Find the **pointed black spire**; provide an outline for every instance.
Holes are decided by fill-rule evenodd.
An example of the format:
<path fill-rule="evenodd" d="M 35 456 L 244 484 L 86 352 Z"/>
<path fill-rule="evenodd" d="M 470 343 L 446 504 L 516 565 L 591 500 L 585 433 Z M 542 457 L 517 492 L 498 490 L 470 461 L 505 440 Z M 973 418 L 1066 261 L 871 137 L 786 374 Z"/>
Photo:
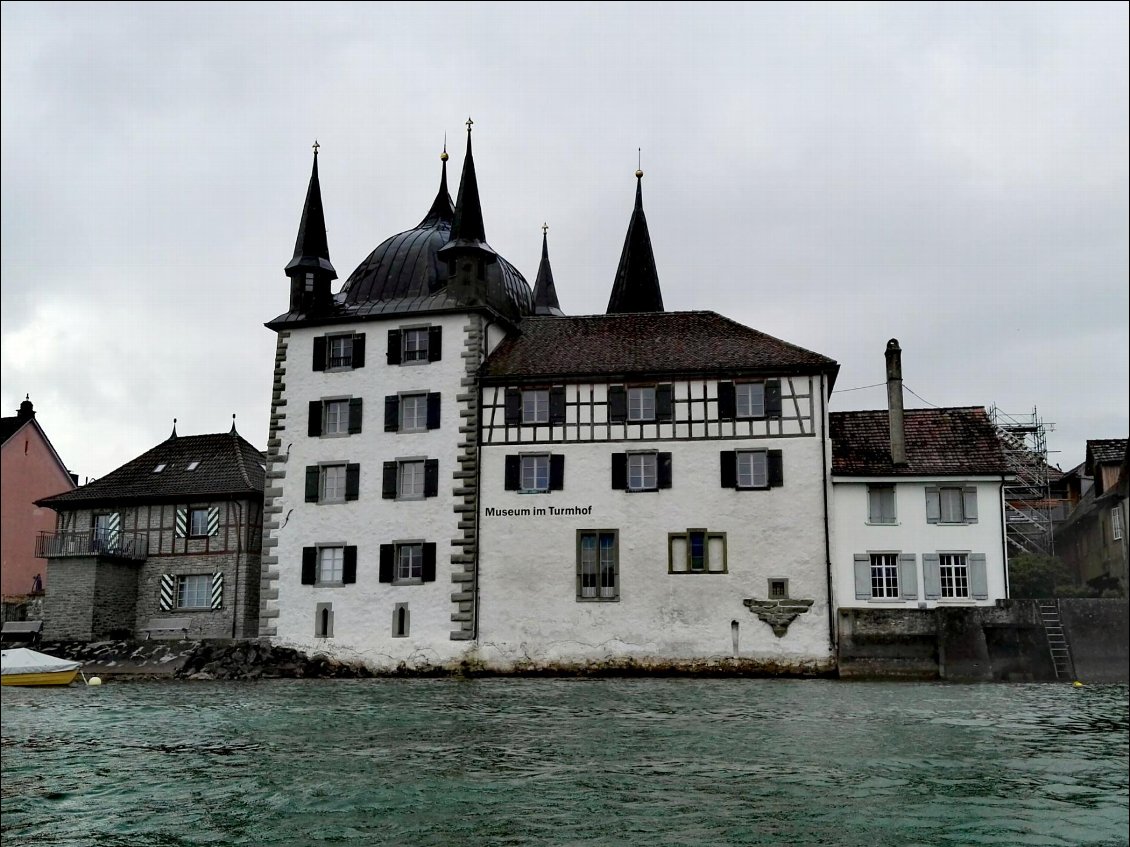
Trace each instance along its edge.
<path fill-rule="evenodd" d="M 238 435 L 235 422 L 236 418 L 236 413 L 232 413 L 232 423 L 231 428 L 229 432 L 232 436 Z"/>
<path fill-rule="evenodd" d="M 446 148 L 446 138 L 441 156 L 442 168 L 439 189 L 430 209 L 423 220 L 417 225 L 417 229 L 436 226 L 445 223 L 451 225 L 454 215 L 454 207 L 449 192 L 447 180 L 447 162 L 449 158 Z"/>
<path fill-rule="evenodd" d="M 173 421 L 173 426 L 171 434 L 169 437 L 170 439 L 174 439 L 178 437 L 177 435 L 177 431 L 176 427 L 177 423 L 177 419 L 175 417 Z"/>
<path fill-rule="evenodd" d="M 469 118 L 467 122 L 467 142 L 466 151 L 452 224 L 451 239 L 443 250 L 470 247 L 494 257 L 494 252 L 486 242 L 484 227 L 471 142 L 471 128 L 473 121 Z"/>
<path fill-rule="evenodd" d="M 338 276 L 329 259 L 328 245 L 318 172 L 318 143 L 315 141 L 312 172 L 296 240 L 294 255 L 284 270 L 291 281 L 290 308 L 292 312 L 308 313 L 326 308 L 332 300 L 329 285 Z"/>
<path fill-rule="evenodd" d="M 637 183 L 635 205 L 630 221 L 607 310 L 608 314 L 632 312 L 660 312 L 664 310 L 655 261 L 642 201 L 642 170 L 636 170 Z"/>
<path fill-rule="evenodd" d="M 563 312 L 560 307 L 555 287 L 548 253 L 547 240 L 548 225 L 543 224 L 543 237 L 542 254 L 533 293 L 534 313 L 538 315 L 545 315 L 562 316 Z"/>

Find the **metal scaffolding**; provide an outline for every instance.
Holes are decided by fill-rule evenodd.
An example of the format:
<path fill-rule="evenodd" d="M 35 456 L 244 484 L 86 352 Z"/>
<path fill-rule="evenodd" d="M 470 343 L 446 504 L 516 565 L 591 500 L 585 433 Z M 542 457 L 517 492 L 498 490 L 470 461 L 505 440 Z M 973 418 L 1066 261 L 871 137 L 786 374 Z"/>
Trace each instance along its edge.
<path fill-rule="evenodd" d="M 1009 469 L 1014 479 L 1004 484 L 1003 495 L 1005 503 L 1006 533 L 1010 555 L 1025 553 L 1044 555 L 1054 555 L 1053 530 L 1054 509 L 1060 504 L 1053 500 L 1050 487 L 1046 434 L 1055 427 L 1042 421 L 1035 408 L 1028 414 L 1017 415 L 1006 413 L 994 405 L 990 409 L 990 418 L 999 435 Z"/>

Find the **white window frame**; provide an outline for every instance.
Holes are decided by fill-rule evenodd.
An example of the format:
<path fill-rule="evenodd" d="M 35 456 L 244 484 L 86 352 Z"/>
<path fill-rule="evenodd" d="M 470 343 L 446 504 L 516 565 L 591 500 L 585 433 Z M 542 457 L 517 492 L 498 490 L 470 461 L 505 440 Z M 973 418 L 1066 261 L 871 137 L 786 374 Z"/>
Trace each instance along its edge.
<path fill-rule="evenodd" d="M 207 507 L 190 507 L 188 510 L 188 536 L 191 538 L 202 538 L 208 536 L 209 510 Z"/>
<path fill-rule="evenodd" d="M 765 418 L 765 386 L 763 382 L 735 383 L 735 410 L 737 418 Z"/>
<path fill-rule="evenodd" d="M 612 602 L 619 601 L 618 530 L 577 530 L 577 600 L 585 602 Z"/>
<path fill-rule="evenodd" d="M 395 544 L 395 566 L 394 583 L 398 584 L 413 583 L 419 583 L 423 581 L 423 542 L 414 541 L 410 542 L 400 542 Z"/>
<path fill-rule="evenodd" d="M 900 554 L 896 552 L 873 552 L 869 554 L 870 564 L 871 599 L 884 600 L 901 599 L 901 587 L 899 583 Z"/>
<path fill-rule="evenodd" d="M 329 335 L 326 338 L 326 370 L 336 370 L 353 369 L 353 350 L 354 336 L 352 332 L 343 334 Z"/>
<path fill-rule="evenodd" d="M 412 327 L 401 329 L 401 364 L 411 365 L 429 362 L 429 327 Z"/>
<path fill-rule="evenodd" d="M 627 390 L 628 422 L 648 422 L 656 420 L 656 386 L 639 386 L 637 387 L 629 387 Z"/>
<path fill-rule="evenodd" d="M 740 489 L 758 489 L 769 488 L 768 450 L 745 450 L 743 451 L 735 451 L 735 466 L 736 486 Z"/>
<path fill-rule="evenodd" d="M 178 575 L 176 579 L 176 609 L 194 609 L 199 610 L 211 608 L 211 595 L 214 575 L 210 574 L 190 574 Z"/>
<path fill-rule="evenodd" d="M 318 547 L 318 562 L 316 580 L 317 584 L 324 585 L 336 585 L 343 584 L 344 574 L 344 545 L 326 545 Z"/>
<path fill-rule="evenodd" d="M 399 460 L 397 464 L 397 499 L 404 500 L 417 500 L 424 499 L 426 495 L 426 485 L 425 481 L 426 465 L 424 459 L 410 459 L 406 460 Z"/>
<path fill-rule="evenodd" d="M 939 524 L 962 524 L 967 523 L 964 506 L 964 488 L 960 486 L 938 486 Z"/>
<path fill-rule="evenodd" d="M 346 397 L 323 400 L 323 421 L 322 434 L 326 436 L 348 435 L 350 419 L 350 400 Z"/>
<path fill-rule="evenodd" d="M 319 503 L 346 503 L 347 473 L 347 465 L 343 463 L 334 463 L 319 466 Z"/>
<path fill-rule="evenodd" d="M 658 489 L 658 452 L 635 452 L 627 454 L 627 491 L 653 491 Z"/>
<path fill-rule="evenodd" d="M 522 415 L 521 419 L 523 424 L 545 424 L 550 422 L 550 393 L 548 389 L 524 389 L 521 394 L 522 404 Z"/>
<path fill-rule="evenodd" d="M 896 485 L 887 483 L 877 483 L 867 485 L 868 507 L 868 523 L 872 525 L 897 525 L 897 504 Z M 889 494 L 890 516 L 884 515 L 883 494 Z"/>
<path fill-rule="evenodd" d="M 541 493 L 550 491 L 551 478 L 550 454 L 521 454 L 520 459 L 520 491 L 524 493 Z"/>
<path fill-rule="evenodd" d="M 1116 506 L 1111 509 L 1111 524 L 1113 540 L 1121 540 L 1123 537 L 1122 515 L 1121 508 Z"/>
<path fill-rule="evenodd" d="M 426 392 L 400 394 L 399 401 L 399 423 L 401 432 L 418 432 L 427 430 L 427 418 L 428 396 Z M 409 406 L 413 411 L 413 416 L 408 415 Z"/>
<path fill-rule="evenodd" d="M 941 600 L 968 600 L 972 598 L 969 553 L 938 553 L 938 563 L 940 590 L 939 596 Z"/>

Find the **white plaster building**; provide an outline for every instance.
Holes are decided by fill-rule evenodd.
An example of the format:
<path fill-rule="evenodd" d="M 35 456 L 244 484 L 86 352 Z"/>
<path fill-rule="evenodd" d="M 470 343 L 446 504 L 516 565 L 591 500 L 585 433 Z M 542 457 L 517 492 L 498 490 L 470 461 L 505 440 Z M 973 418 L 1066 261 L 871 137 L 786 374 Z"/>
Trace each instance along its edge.
<path fill-rule="evenodd" d="M 893 338 L 887 345 L 889 410 L 831 413 L 830 422 L 833 445 L 833 556 L 834 602 L 837 608 L 930 608 L 953 605 L 990 605 L 1008 596 L 1003 486 L 1010 477 L 997 433 L 983 407 L 902 409 L 901 349 Z"/>
<path fill-rule="evenodd" d="M 635 204 L 606 316 L 562 316 L 545 246 L 535 288 L 486 243 L 469 135 L 457 204 L 447 196 L 446 152 L 439 193 L 420 225 L 383 241 L 334 294 L 316 160 L 292 262 L 290 310 L 267 324 L 278 333 L 265 506 L 261 635 L 387 668 L 466 664 L 496 668 L 573 666 L 597 663 L 695 664 L 737 658 L 768 667 L 827 669 L 833 661 L 828 559 L 830 445 L 827 405 L 838 364 L 709 312 L 664 313 L 638 181 Z"/>

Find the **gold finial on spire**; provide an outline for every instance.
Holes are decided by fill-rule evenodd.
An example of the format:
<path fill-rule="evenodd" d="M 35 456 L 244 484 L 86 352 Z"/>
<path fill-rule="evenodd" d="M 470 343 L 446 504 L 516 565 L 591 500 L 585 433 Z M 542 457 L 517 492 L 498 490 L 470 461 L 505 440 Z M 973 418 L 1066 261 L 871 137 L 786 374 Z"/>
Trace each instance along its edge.
<path fill-rule="evenodd" d="M 467 130 L 469 135 L 472 130 L 473 121 L 470 116 L 469 116 L 466 122 Z"/>
<path fill-rule="evenodd" d="M 317 156 L 320 145 L 316 139 L 315 141 L 312 146 L 312 147 L 314 151 L 314 155 Z"/>
<path fill-rule="evenodd" d="M 637 169 L 635 173 L 636 178 L 638 179 L 642 178 L 643 174 L 642 167 L 642 148 L 637 148 Z"/>
<path fill-rule="evenodd" d="M 444 137 L 443 150 L 440 157 L 442 162 L 448 161 L 449 157 L 446 147 L 446 142 L 447 140 L 445 131 Z"/>
<path fill-rule="evenodd" d="M 542 231 L 543 229 L 543 236 L 547 233 L 548 229 L 548 227 L 547 223 L 543 222 Z"/>

